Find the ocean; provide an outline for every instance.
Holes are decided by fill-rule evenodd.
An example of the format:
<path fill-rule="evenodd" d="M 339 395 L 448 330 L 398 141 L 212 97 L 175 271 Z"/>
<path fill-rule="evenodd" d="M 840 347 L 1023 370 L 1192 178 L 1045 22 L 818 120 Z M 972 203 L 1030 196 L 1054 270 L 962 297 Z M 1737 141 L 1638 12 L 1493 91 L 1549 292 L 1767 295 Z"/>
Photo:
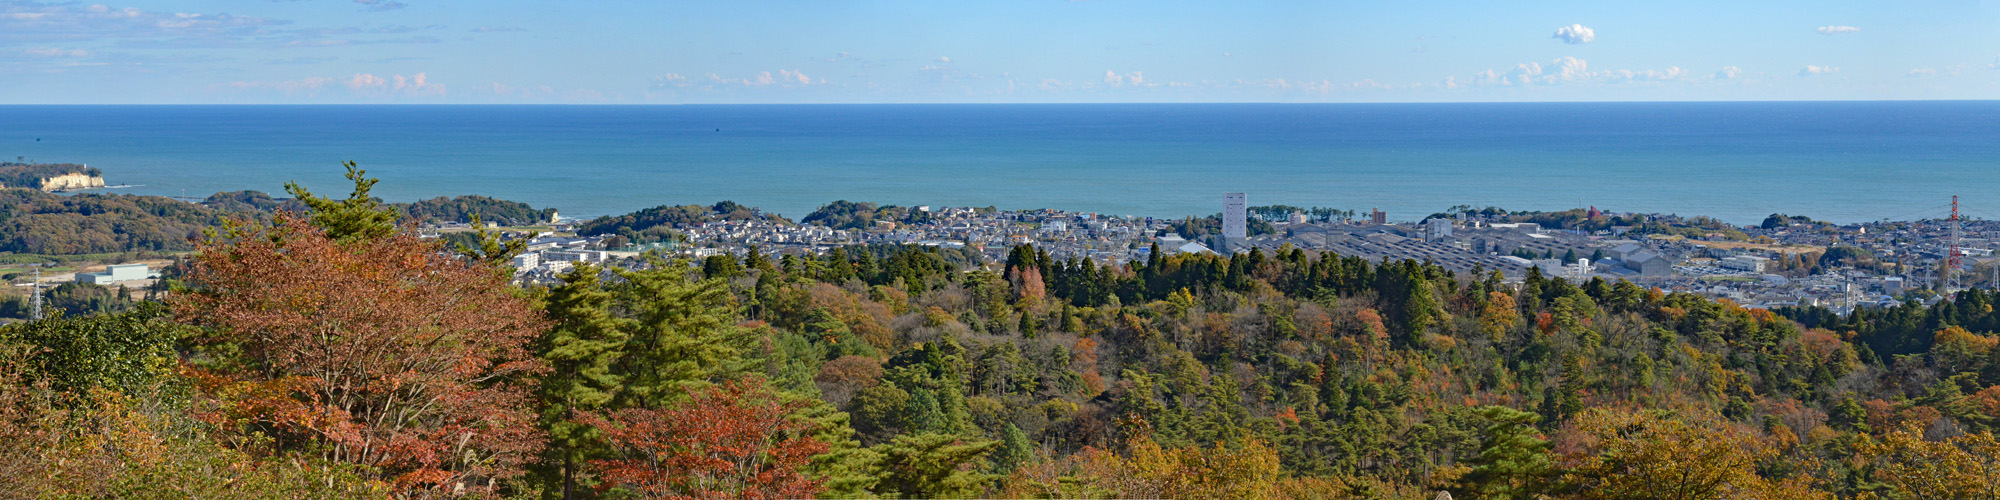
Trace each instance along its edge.
<path fill-rule="evenodd" d="M 837 199 L 905 205 L 1053 208 L 1119 215 L 1174 217 L 1220 213 L 1224 192 L 1247 192 L 1250 204 L 1388 211 L 1391 220 L 1415 220 L 1455 205 L 1553 211 L 1594 205 L 1604 210 L 1709 215 L 1737 224 L 1757 223 L 1770 213 L 1800 214 L 1841 223 L 1943 217 L 1951 195 L 1959 195 L 1968 216 L 2000 219 L 2000 176 L 2000 101 L 1895 102 L 1356 104 L 765 105 L 629 106 L 0 106 L 0 159 L 84 163 L 102 169 L 108 183 L 131 185 L 106 192 L 198 197 L 245 188 L 279 193 L 294 179 L 323 194 L 346 194 L 340 162 L 351 159 L 382 180 L 374 194 L 393 201 L 477 193 L 552 207 L 571 217 L 617 214 L 663 204 L 708 204 L 728 199 L 796 218 Z"/>

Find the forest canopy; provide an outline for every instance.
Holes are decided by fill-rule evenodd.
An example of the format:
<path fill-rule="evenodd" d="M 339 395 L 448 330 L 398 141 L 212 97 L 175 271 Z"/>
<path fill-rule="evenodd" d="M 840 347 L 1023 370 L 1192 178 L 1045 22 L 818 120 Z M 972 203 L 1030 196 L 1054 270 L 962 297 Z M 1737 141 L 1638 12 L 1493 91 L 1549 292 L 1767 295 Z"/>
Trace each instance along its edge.
<path fill-rule="evenodd" d="M 218 226 L 229 213 L 164 197 L 91 193 L 72 195 L 57 195 L 34 189 L 0 188 L 0 206 L 6 207 L 6 213 L 0 213 L 0 251 L 22 253 L 63 255 L 137 251 L 180 251 L 193 249 L 192 237 L 199 236 L 203 229 Z"/>
<path fill-rule="evenodd" d="M 790 226 L 792 222 L 774 214 L 763 213 L 731 201 L 723 201 L 711 206 L 693 205 L 663 205 L 645 209 L 622 215 L 601 217 L 581 224 L 575 229 L 579 236 L 612 235 L 624 235 L 631 243 L 652 243 L 671 239 L 675 228 L 686 225 L 720 221 L 740 221 L 759 220 Z"/>

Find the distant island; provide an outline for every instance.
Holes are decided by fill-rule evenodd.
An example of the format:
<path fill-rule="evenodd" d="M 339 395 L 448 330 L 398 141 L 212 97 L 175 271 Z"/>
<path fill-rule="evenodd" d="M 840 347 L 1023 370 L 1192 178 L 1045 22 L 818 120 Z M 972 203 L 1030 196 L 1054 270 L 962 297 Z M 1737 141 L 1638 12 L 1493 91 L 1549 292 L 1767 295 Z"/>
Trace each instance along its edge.
<path fill-rule="evenodd" d="M 81 164 L 66 163 L 52 164 L 38 164 L 7 162 L 0 162 L 0 187 L 37 189 L 47 192 L 53 192 L 106 187 L 101 170 Z"/>

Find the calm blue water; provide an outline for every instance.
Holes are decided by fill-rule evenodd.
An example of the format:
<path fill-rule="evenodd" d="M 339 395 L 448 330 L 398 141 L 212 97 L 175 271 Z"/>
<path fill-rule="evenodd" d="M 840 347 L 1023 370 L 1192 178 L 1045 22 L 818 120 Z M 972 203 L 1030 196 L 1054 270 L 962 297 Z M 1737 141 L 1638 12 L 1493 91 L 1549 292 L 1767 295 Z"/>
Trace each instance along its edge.
<path fill-rule="evenodd" d="M 0 158 L 85 163 L 101 168 L 110 183 L 142 185 L 115 192 L 198 196 L 242 188 L 279 192 L 284 181 L 297 180 L 320 191 L 346 193 L 337 162 L 352 159 L 383 180 L 376 194 L 393 201 L 461 194 L 484 194 L 558 208 L 570 216 L 613 214 L 661 204 L 708 203 L 728 199 L 798 217 L 833 199 L 915 204 L 1053 208 L 1167 217 L 1220 212 L 1222 192 L 1247 191 L 1252 203 L 1387 210 L 1393 219 L 1412 219 L 1459 204 L 1545 210 L 1592 205 L 1611 210 L 1702 214 L 1749 224 L 1777 211 L 1842 222 L 1941 216 L 1950 195 L 1960 194 L 1970 215 L 2000 219 L 2000 103 L 1989 102 L 1069 105 L 502 106 L 0 106 Z"/>

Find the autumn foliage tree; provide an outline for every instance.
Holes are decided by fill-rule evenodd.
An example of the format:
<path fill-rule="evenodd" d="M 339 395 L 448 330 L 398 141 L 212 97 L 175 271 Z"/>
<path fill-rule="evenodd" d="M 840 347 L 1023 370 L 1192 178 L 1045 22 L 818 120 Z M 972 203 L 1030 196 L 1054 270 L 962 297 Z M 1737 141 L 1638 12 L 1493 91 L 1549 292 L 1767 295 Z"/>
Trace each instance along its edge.
<path fill-rule="evenodd" d="M 542 443 L 534 422 L 531 376 L 544 368 L 526 347 L 545 326 L 540 314 L 489 267 L 455 258 L 406 227 L 390 232 L 339 225 L 347 237 L 338 239 L 300 215 L 284 213 L 268 225 L 239 226 L 200 245 L 200 254 L 188 263 L 188 292 L 175 294 L 170 304 L 182 320 L 206 328 L 205 344 L 212 356 L 196 380 L 220 404 L 212 419 L 236 431 L 272 436 L 279 451 L 313 450 L 329 461 L 359 464 L 376 470 L 382 479 L 402 490 L 491 491 L 500 479 L 516 475 Z"/>
<path fill-rule="evenodd" d="M 666 409 L 633 408 L 620 410 L 605 415 L 581 414 L 577 420 L 600 430 L 620 457 L 591 461 L 608 487 L 619 487 L 644 499 L 754 499 L 809 498 L 821 490 L 823 480 L 806 472 L 811 458 L 828 450 L 828 445 L 812 437 L 813 423 L 790 416 L 807 405 L 803 400 L 784 401 L 760 380 L 752 378 L 692 391 L 687 400 Z"/>

